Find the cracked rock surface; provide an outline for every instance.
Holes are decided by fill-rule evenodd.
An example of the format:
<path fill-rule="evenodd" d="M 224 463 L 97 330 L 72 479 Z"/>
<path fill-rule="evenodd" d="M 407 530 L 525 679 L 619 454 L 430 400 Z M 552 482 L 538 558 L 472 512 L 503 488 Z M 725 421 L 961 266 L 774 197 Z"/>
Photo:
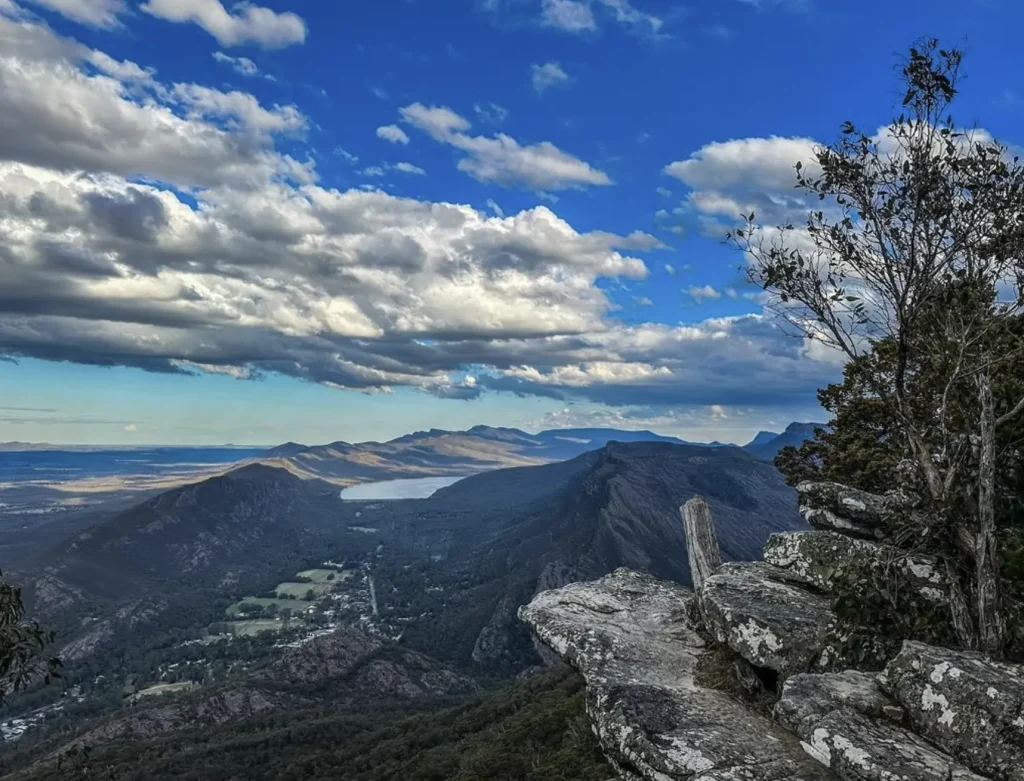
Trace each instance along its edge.
<path fill-rule="evenodd" d="M 906 710 L 909 722 L 915 731 L 979 772 L 1001 781 L 1024 781 L 1024 666 L 987 660 L 976 654 L 931 646 L 915 642 L 906 642 L 901 653 L 892 660 L 879 678 L 880 685 Z"/>
<path fill-rule="evenodd" d="M 809 753 L 826 763 L 845 781 L 987 781 L 948 755 L 939 751 L 914 734 L 885 721 L 874 720 L 852 710 L 835 710 L 821 717 L 810 732 L 803 736 Z"/>
<path fill-rule="evenodd" d="M 800 736 L 808 752 L 830 767 L 845 781 L 984 781 L 952 757 L 944 753 L 900 725 L 905 716 L 903 709 L 893 703 L 879 687 L 873 675 L 853 670 L 838 673 L 795 675 L 787 681 L 774 712 L 777 721 Z"/>
<path fill-rule="evenodd" d="M 850 535 L 874 539 L 880 535 L 887 514 L 897 506 L 896 498 L 872 494 L 836 483 L 826 482 L 804 482 L 797 486 L 801 515 L 813 528 L 838 531 Z"/>
<path fill-rule="evenodd" d="M 520 610 L 520 616 L 544 642 L 578 670 L 587 682 L 588 711 L 606 754 L 622 770 L 652 781 L 832 781 L 838 777 L 809 755 L 794 735 L 722 692 L 695 683 L 696 664 L 709 648 L 688 617 L 694 596 L 690 589 L 621 569 L 597 581 L 573 584 L 541 593 Z"/>
<path fill-rule="evenodd" d="M 808 531 L 778 533 L 771 535 L 764 549 L 765 562 L 805 578 L 818 588 L 830 592 L 840 588 L 859 575 L 856 570 L 866 565 L 895 575 L 900 586 L 910 590 L 927 602 L 942 603 L 947 601 L 948 587 L 938 562 L 926 556 L 908 554 L 893 547 L 855 538 L 834 531 L 812 530 Z"/>
<path fill-rule="evenodd" d="M 700 611 L 708 628 L 718 642 L 726 645 L 754 665 L 773 670 L 783 677 L 799 672 L 831 669 L 838 662 L 834 633 L 835 617 L 827 597 L 811 590 L 813 584 L 797 575 L 761 562 L 726 563 L 704 583 L 698 595 Z"/>

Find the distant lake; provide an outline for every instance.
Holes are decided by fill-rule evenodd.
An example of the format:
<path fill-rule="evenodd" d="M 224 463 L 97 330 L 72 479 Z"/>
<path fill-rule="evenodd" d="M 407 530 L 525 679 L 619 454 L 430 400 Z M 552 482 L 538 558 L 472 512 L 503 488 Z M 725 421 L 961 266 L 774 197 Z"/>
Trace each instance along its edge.
<path fill-rule="evenodd" d="M 439 477 L 400 479 L 367 483 L 361 484 L 347 488 L 341 491 L 341 499 L 348 501 L 372 501 L 427 498 L 440 489 L 455 483 L 464 478 L 459 477 Z"/>

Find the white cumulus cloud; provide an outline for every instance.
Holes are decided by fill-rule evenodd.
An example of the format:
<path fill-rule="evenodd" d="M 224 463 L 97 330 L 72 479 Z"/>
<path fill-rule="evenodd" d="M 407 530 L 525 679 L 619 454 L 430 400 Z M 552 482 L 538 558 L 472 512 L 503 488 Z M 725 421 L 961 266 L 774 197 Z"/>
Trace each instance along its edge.
<path fill-rule="evenodd" d="M 522 145 L 509 135 L 500 133 L 492 137 L 468 135 L 471 122 L 447 107 L 428 107 L 418 102 L 400 109 L 403 120 L 427 133 L 436 140 L 463 151 L 466 155 L 458 162 L 458 168 L 478 180 L 541 191 L 581 188 L 591 185 L 608 185 L 612 182 L 606 174 L 578 158 L 561 150 L 550 142 Z"/>
<path fill-rule="evenodd" d="M 645 36 L 658 36 L 664 26 L 664 20 L 656 15 L 640 10 L 628 0 L 541 0 L 540 9 L 540 21 L 542 25 L 577 34 L 597 32 L 603 21 L 610 20 L 632 32 Z M 600 20 L 595 12 L 595 6 L 604 18 Z"/>
<path fill-rule="evenodd" d="M 212 55 L 215 60 L 220 63 L 228 66 L 241 75 L 248 77 L 260 77 L 272 81 L 276 80 L 273 76 L 262 72 L 253 60 L 242 56 L 234 57 L 219 51 L 215 51 Z"/>
<path fill-rule="evenodd" d="M 407 145 L 409 142 L 409 137 L 401 128 L 393 124 L 392 125 L 382 126 L 377 128 L 376 133 L 377 137 L 395 144 Z"/>
<path fill-rule="evenodd" d="M 307 120 L 292 106 L 265 107 L 247 93 L 225 93 L 199 85 L 158 83 L 151 70 L 90 49 L 30 20 L 0 14 L 0 144 L 0 158 L 60 170 L 148 177 L 185 187 L 220 185 L 253 186 L 282 177 L 308 182 L 315 178 L 312 167 L 274 150 L 273 135 L 279 132 L 300 133 Z"/>
<path fill-rule="evenodd" d="M 589 3 L 585 0 L 542 0 L 541 20 L 544 25 L 575 33 L 597 30 L 597 24 Z"/>
<path fill-rule="evenodd" d="M 405 161 L 395 164 L 394 169 L 404 173 L 418 175 L 425 175 L 426 171 L 422 168 Z"/>
<path fill-rule="evenodd" d="M 716 300 L 721 298 L 721 293 L 710 285 L 698 286 L 694 285 L 689 287 L 687 291 L 688 295 L 698 302 L 702 302 L 706 300 Z"/>
<path fill-rule="evenodd" d="M 279 48 L 304 42 L 307 34 L 307 28 L 303 19 L 293 12 L 276 12 L 268 8 L 244 2 L 235 5 L 230 13 L 219 0 L 148 0 L 139 7 L 144 12 L 165 20 L 178 23 L 194 23 L 210 34 L 223 46 L 228 47 L 251 43 L 267 48 Z"/>

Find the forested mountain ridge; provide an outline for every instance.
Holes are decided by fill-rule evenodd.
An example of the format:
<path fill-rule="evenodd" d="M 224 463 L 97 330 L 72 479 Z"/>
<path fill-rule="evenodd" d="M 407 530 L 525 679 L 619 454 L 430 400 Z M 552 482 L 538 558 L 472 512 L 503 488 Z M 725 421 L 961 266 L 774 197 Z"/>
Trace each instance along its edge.
<path fill-rule="evenodd" d="M 249 465 L 206 480 L 166 491 L 57 544 L 26 567 L 38 582 L 34 596 L 39 609 L 45 612 L 68 606 L 67 598 L 115 602 L 127 593 L 137 596 L 168 587 L 186 576 L 194 586 L 215 585 L 229 575 L 237 579 L 243 571 L 256 571 L 309 545 L 325 533 L 320 522 L 337 501 L 337 490 L 295 477 L 284 470 L 262 465 Z"/>
<path fill-rule="evenodd" d="M 649 442 L 611 444 L 568 462 L 526 469 L 503 470 L 469 478 L 437 493 L 430 501 L 476 513 L 501 504 L 502 491 L 513 490 L 523 501 L 469 536 L 456 537 L 445 554 L 444 570 L 461 579 L 447 607 L 461 606 L 456 614 L 474 615 L 477 625 L 483 620 L 473 646 L 472 661 L 513 671 L 530 662 L 532 645 L 515 616 L 515 609 L 539 590 L 594 577 L 624 566 L 689 584 L 689 565 L 678 507 L 697 492 L 707 495 L 718 519 L 723 549 L 728 558 L 745 559 L 756 555 L 771 532 L 804 527 L 796 511 L 795 494 L 771 465 L 762 463 L 737 448 L 710 448 Z M 460 618 L 464 633 L 470 622 Z"/>

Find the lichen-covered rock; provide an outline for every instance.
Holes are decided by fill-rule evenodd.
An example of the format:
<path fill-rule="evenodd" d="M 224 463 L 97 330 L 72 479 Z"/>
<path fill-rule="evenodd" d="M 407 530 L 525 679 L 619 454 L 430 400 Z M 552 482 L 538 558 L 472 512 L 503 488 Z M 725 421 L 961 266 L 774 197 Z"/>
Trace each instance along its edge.
<path fill-rule="evenodd" d="M 764 560 L 771 565 L 785 569 L 806 579 L 819 588 L 831 592 L 843 588 L 852 578 L 861 577 L 865 568 L 891 574 L 900 589 L 907 589 L 927 602 L 944 603 L 948 600 L 947 582 L 937 561 L 930 557 L 907 553 L 894 547 L 851 537 L 834 531 L 812 530 L 811 531 L 778 533 L 771 535 L 764 549 Z"/>
<path fill-rule="evenodd" d="M 830 767 L 842 778 L 852 781 L 981 781 L 978 777 L 952 757 L 929 745 L 919 737 L 900 726 L 906 714 L 879 687 L 874 676 L 853 669 L 837 673 L 796 675 L 787 680 L 773 714 L 777 721 L 800 736 L 808 753 Z"/>
<path fill-rule="evenodd" d="M 835 673 L 793 675 L 785 682 L 782 693 L 774 708 L 774 717 L 781 724 L 801 736 L 811 734 L 816 723 L 833 710 L 848 709 L 869 717 L 900 723 L 904 717 L 904 711 L 882 692 L 873 675 L 855 670 L 847 670 Z"/>
<path fill-rule="evenodd" d="M 783 677 L 799 672 L 834 669 L 841 663 L 840 640 L 835 634 L 835 618 L 828 598 L 808 589 L 810 582 L 783 570 L 760 562 L 726 563 L 705 582 L 698 595 L 700 610 L 706 625 L 717 642 L 725 644 L 753 665 L 774 670 Z"/>
<path fill-rule="evenodd" d="M 806 754 L 792 734 L 723 693 L 697 685 L 694 677 L 699 659 L 709 650 L 688 617 L 688 606 L 695 597 L 688 589 L 627 570 L 619 570 L 595 582 L 573 584 L 540 594 L 520 610 L 520 616 L 548 646 L 573 665 L 586 678 L 588 712 L 607 756 L 619 768 L 649 781 L 825 781 L 836 777 Z"/>
<path fill-rule="evenodd" d="M 976 654 L 936 647 L 914 642 L 906 642 L 902 650 L 879 676 L 880 685 L 907 711 L 909 722 L 916 732 L 955 756 L 976 771 L 1003 781 L 1024 781 L 1024 667 L 987 660 Z"/>
<path fill-rule="evenodd" d="M 876 495 L 836 483 L 826 482 L 803 482 L 797 486 L 801 514 L 810 525 L 818 529 L 833 530 L 868 538 L 878 538 L 888 515 L 896 507 L 898 500 L 894 497 Z"/>
<path fill-rule="evenodd" d="M 872 719 L 854 710 L 838 709 L 825 714 L 814 725 L 812 729 L 801 734 L 808 753 L 830 768 L 845 781 L 986 781 L 948 755 L 932 747 L 916 735 L 885 720 Z"/>

